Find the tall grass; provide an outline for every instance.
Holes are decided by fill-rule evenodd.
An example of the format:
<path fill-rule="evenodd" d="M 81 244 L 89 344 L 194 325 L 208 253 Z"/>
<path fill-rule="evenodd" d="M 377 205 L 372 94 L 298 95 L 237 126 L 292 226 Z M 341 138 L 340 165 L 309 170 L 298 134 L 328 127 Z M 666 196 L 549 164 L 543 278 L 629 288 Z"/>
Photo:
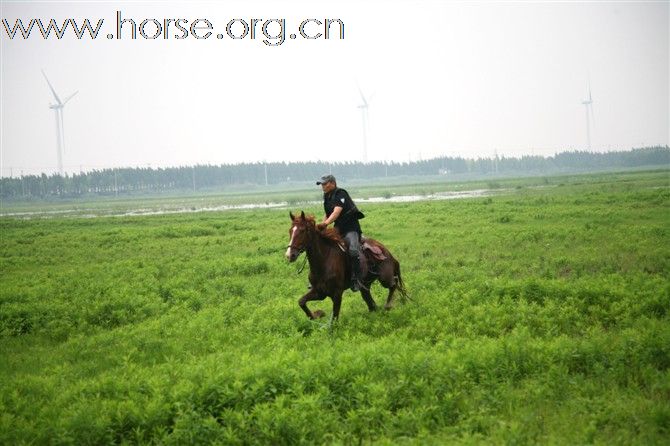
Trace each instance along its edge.
<path fill-rule="evenodd" d="M 331 331 L 305 318 L 296 301 L 306 290 L 306 277 L 283 259 L 289 221 L 286 211 L 268 210 L 119 218 L 0 219 L 0 444 L 173 444 L 196 443 L 247 444 L 381 443 L 432 444 L 456 443 L 665 444 L 670 433 L 670 226 L 670 192 L 666 175 L 639 173 L 626 176 L 549 180 L 546 188 L 521 187 L 492 197 L 453 201 L 366 205 L 365 233 L 386 243 L 399 260 L 413 300 L 388 312 L 368 313 L 360 296 L 346 292 L 339 323 Z M 385 298 L 382 288 L 372 288 L 378 303 Z M 309 205 L 305 211 L 321 215 L 320 205 Z M 313 304 L 330 314 L 330 301 Z"/>

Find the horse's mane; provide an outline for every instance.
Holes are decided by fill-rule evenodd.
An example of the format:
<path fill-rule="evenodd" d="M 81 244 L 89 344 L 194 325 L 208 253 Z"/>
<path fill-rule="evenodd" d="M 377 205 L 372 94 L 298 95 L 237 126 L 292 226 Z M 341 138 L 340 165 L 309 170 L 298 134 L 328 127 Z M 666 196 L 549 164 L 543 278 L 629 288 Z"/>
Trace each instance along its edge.
<path fill-rule="evenodd" d="M 320 231 L 316 228 L 316 224 L 315 217 L 311 215 L 305 216 L 305 221 L 309 223 L 310 226 L 314 227 L 315 231 L 321 238 L 332 242 L 338 245 L 343 245 L 344 241 L 337 230 L 333 228 L 327 228 Z"/>
<path fill-rule="evenodd" d="M 319 235 L 323 238 L 331 241 L 337 244 L 338 245 L 342 245 L 344 242 L 342 238 L 337 230 L 333 228 L 327 228 L 321 231 L 318 231 Z"/>

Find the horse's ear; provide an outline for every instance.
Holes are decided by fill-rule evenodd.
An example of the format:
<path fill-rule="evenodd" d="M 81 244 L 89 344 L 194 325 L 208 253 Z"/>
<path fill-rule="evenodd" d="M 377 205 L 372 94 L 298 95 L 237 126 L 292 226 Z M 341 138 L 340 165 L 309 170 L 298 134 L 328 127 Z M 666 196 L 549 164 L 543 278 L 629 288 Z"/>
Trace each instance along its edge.
<path fill-rule="evenodd" d="M 289 211 L 289 215 L 291 219 L 292 220 L 296 219 L 295 218 L 291 211 Z"/>
<path fill-rule="evenodd" d="M 305 216 L 304 211 L 301 211 L 301 219 L 304 220 L 305 220 Z"/>

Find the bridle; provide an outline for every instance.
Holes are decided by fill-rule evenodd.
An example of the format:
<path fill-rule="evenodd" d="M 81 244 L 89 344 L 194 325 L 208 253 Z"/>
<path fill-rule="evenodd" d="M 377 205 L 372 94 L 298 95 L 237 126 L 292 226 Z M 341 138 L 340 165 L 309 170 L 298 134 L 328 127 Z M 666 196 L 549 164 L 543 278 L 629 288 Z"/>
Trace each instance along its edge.
<path fill-rule="evenodd" d="M 305 250 L 306 249 L 305 247 L 299 248 L 292 244 L 290 244 L 286 246 L 288 247 L 286 248 L 290 248 L 294 250 L 298 251 L 298 255 L 302 254 Z"/>
<path fill-rule="evenodd" d="M 291 242 L 288 246 L 287 244 L 287 249 L 290 249 L 298 252 L 297 256 L 300 256 L 306 249 L 306 243 L 301 247 L 296 246 L 293 242 L 293 237 L 291 238 Z M 304 270 L 306 263 L 307 260 L 307 256 L 305 256 L 302 264 L 297 271 L 297 274 L 299 274 Z"/>
<path fill-rule="evenodd" d="M 294 244 L 290 244 L 286 247 L 297 251 L 299 256 L 304 252 L 306 248 L 305 247 L 299 248 L 293 245 Z M 307 258 L 307 256 L 304 256 L 303 262 L 297 271 L 297 274 L 300 274 L 304 269 L 306 264 Z"/>
<path fill-rule="evenodd" d="M 307 242 L 305 242 L 303 247 L 299 247 L 295 245 L 293 239 L 294 238 L 292 235 L 290 242 L 287 246 L 287 248 L 294 249 L 292 250 L 298 251 L 298 255 L 303 254 L 301 253 L 305 252 L 307 246 Z M 307 235 L 308 239 L 310 237 L 308 228 L 304 225 L 301 225 L 301 229 L 305 230 L 308 234 Z M 296 230 L 297 228 L 298 227 L 296 223 Z"/>
<path fill-rule="evenodd" d="M 298 251 L 298 255 L 302 254 L 306 249 L 306 246 L 301 247 L 295 246 L 295 244 L 293 242 L 293 238 L 292 236 L 291 243 L 286 247 L 297 251 Z"/>
<path fill-rule="evenodd" d="M 305 252 L 305 248 L 297 248 L 299 247 L 292 245 L 294 244 L 291 244 L 286 247 L 289 248 L 290 248 L 296 251 L 298 251 L 298 255 L 303 254 L 301 253 Z"/>

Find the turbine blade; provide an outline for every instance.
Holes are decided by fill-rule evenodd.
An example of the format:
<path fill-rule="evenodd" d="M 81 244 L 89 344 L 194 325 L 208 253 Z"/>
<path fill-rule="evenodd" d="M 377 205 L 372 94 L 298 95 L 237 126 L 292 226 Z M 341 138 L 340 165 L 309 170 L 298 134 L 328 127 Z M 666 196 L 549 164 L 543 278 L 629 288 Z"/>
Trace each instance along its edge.
<path fill-rule="evenodd" d="M 76 91 L 73 93 L 64 100 L 62 105 L 64 106 L 66 103 L 78 93 L 78 91 Z"/>
<path fill-rule="evenodd" d="M 357 85 L 358 90 L 360 95 L 363 102 L 363 106 L 367 107 L 368 105 L 368 103 L 360 87 L 360 86 Z"/>
<path fill-rule="evenodd" d="M 60 99 L 54 89 L 47 77 L 44 71 L 45 70 L 41 70 L 44 77 L 58 104 L 61 105 L 62 105 L 62 103 Z"/>

